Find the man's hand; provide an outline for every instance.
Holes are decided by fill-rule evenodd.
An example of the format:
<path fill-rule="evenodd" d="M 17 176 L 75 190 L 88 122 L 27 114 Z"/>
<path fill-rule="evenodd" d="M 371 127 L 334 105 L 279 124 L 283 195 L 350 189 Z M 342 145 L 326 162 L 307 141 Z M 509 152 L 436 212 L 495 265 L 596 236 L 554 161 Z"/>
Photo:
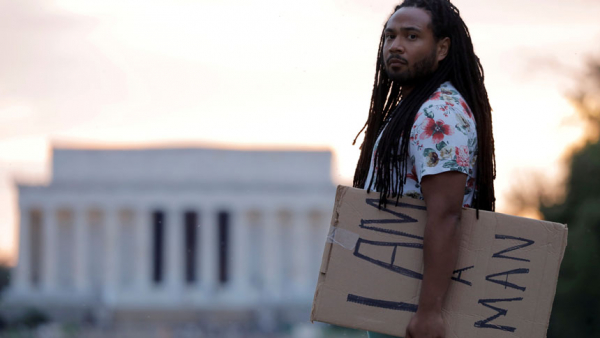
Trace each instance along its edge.
<path fill-rule="evenodd" d="M 430 312 L 420 312 L 418 311 L 411 319 L 407 327 L 406 336 L 405 338 L 445 338 L 444 323 L 441 313 L 436 311 Z"/>

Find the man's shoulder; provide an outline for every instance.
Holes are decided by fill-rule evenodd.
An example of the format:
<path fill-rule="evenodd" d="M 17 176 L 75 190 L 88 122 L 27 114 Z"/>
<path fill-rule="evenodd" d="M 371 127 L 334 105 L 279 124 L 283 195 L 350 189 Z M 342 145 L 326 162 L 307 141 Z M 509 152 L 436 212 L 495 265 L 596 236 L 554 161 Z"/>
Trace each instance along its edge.
<path fill-rule="evenodd" d="M 457 107 L 466 108 L 468 107 L 464 99 L 457 89 L 454 87 L 450 81 L 445 81 L 447 82 L 442 83 L 438 89 L 427 99 L 423 105 L 424 108 L 428 105 L 434 105 L 436 106 L 443 105 L 451 107 Z"/>
<path fill-rule="evenodd" d="M 424 103 L 420 108 L 415 120 L 416 123 L 419 118 L 426 118 L 443 119 L 447 118 L 451 115 L 461 115 L 457 118 L 463 118 L 474 122 L 474 118 L 470 108 L 458 90 L 449 81 L 442 83 L 442 84 Z"/>

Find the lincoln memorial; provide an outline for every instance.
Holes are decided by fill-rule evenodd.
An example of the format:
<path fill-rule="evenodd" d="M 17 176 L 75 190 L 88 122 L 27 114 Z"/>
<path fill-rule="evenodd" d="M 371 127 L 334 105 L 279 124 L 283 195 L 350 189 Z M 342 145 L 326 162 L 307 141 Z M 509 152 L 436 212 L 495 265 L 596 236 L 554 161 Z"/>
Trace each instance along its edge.
<path fill-rule="evenodd" d="M 99 312 L 115 321 L 142 318 L 148 313 L 159 314 L 167 318 L 171 312 L 186 318 L 217 311 L 251 312 L 255 309 L 271 309 L 275 316 L 282 315 L 284 309 L 296 309 L 308 319 L 335 194 L 335 187 L 331 180 L 331 153 L 327 151 L 250 151 L 195 148 L 106 150 L 54 148 L 52 152 L 52 180 L 46 185 L 29 185 L 18 183 L 18 204 L 20 213 L 18 265 L 13 269 L 10 288 L 3 299 L 6 308 L 39 307 L 55 318 L 67 317 L 100 316 Z"/>

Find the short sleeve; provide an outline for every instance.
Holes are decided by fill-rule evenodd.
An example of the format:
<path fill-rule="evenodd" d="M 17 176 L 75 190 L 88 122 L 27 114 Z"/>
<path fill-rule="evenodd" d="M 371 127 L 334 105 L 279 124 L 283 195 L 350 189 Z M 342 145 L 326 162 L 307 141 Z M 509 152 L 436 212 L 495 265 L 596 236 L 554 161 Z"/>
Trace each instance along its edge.
<path fill-rule="evenodd" d="M 472 176 L 475 163 L 477 144 L 475 123 L 471 114 L 460 105 L 449 105 L 440 100 L 433 104 L 421 108 L 416 117 L 411 131 L 409 149 L 410 155 L 415 167 L 416 174 L 419 184 L 425 175 L 433 175 L 449 171 L 458 171 Z"/>

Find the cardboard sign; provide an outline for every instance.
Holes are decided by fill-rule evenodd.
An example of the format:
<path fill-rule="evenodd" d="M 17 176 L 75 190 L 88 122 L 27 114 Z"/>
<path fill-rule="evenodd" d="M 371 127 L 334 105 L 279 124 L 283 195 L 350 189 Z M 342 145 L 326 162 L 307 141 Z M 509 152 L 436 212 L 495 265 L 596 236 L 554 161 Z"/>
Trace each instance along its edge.
<path fill-rule="evenodd" d="M 330 230 L 324 252 L 311 314 L 311 320 L 403 337 L 410 319 L 417 309 L 423 270 L 423 237 L 426 220 L 426 209 L 424 201 L 403 197 L 397 207 L 391 200 L 385 209 L 378 210 L 379 193 L 367 194 L 365 190 L 338 186 Z M 567 242 L 567 229 L 565 225 L 490 212 L 480 211 L 478 220 L 474 209 L 463 209 L 459 230 L 461 234 L 458 262 L 443 307 L 443 313 L 447 337 L 545 338 L 555 292 L 559 269 Z"/>

